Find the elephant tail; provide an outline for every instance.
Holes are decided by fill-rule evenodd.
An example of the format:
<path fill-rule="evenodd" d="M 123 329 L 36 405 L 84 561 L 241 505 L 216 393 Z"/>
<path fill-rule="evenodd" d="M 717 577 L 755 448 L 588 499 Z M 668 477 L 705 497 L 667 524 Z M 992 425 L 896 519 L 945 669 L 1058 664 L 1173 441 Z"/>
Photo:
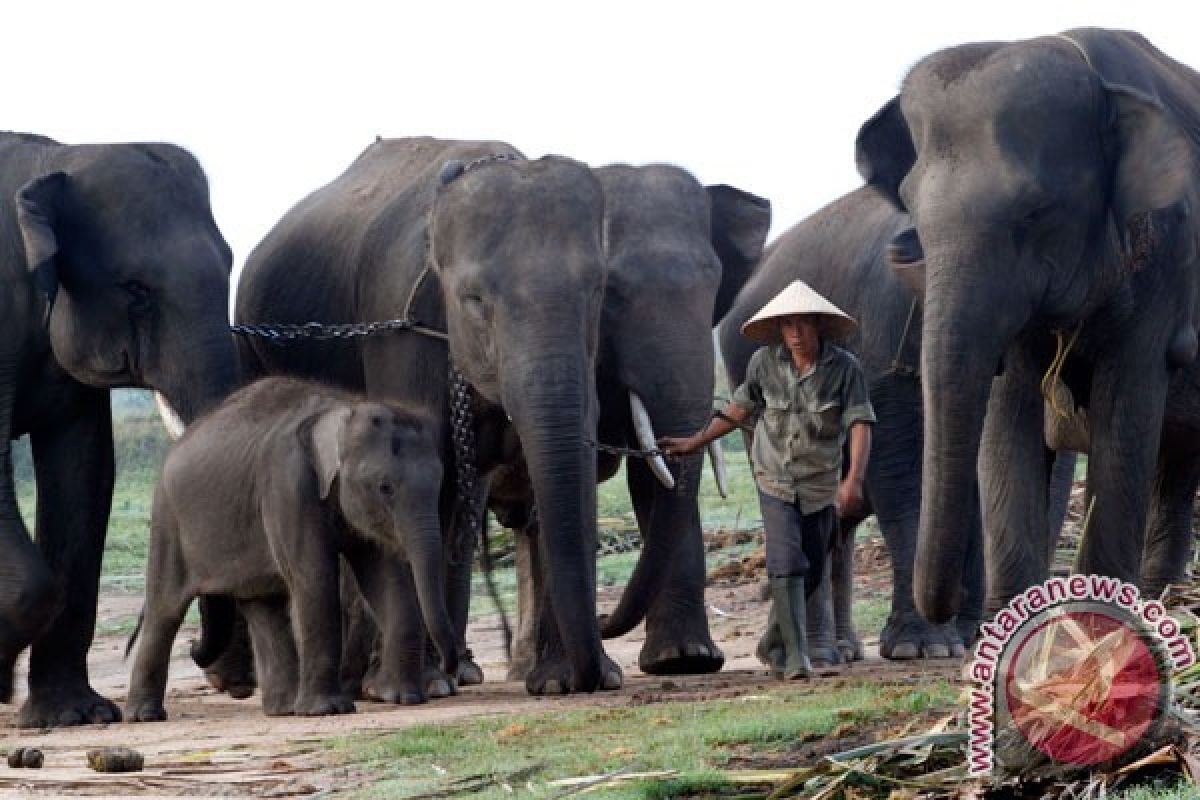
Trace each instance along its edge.
<path fill-rule="evenodd" d="M 128 658 L 138 638 L 142 628 L 144 620 L 144 608 L 139 611 L 136 625 L 128 640 L 124 653 L 124 660 Z"/>
<path fill-rule="evenodd" d="M 201 624 L 201 640 L 191 642 L 190 655 L 199 668 L 204 669 L 212 665 L 225 650 L 232 640 L 236 619 L 236 603 L 233 597 L 222 595 L 205 595 L 200 598 Z"/>

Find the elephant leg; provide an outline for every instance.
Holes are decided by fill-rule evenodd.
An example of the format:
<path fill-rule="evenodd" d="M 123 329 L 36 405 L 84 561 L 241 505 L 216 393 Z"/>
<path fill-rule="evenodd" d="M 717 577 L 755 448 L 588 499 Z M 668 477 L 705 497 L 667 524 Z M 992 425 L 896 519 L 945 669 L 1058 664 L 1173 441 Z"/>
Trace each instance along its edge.
<path fill-rule="evenodd" d="M 820 562 L 812 562 L 821 564 L 820 576 L 811 587 L 806 587 L 806 620 L 807 650 L 812 665 L 821 668 L 844 663 L 843 655 L 836 645 L 836 626 L 832 578 L 832 551 L 830 548 Z M 834 538 L 837 535 L 835 522 Z"/>
<path fill-rule="evenodd" d="M 292 565 L 289 583 L 291 616 L 300 669 L 298 689 L 294 705 L 294 713 L 303 716 L 316 716 L 353 712 L 354 704 L 341 692 L 341 673 L 342 627 L 337 554 L 331 552 L 327 561 L 310 565 L 310 574 L 298 581 L 298 565 Z"/>
<path fill-rule="evenodd" d="M 364 687 L 374 680 L 379 664 L 379 652 L 382 646 L 379 629 L 358 585 L 352 569 L 344 566 L 340 571 L 340 589 L 343 623 L 343 644 L 341 664 L 341 685 L 343 694 L 351 698 L 364 698 Z"/>
<path fill-rule="evenodd" d="M 525 678 L 526 689 L 530 694 L 541 695 L 568 694 L 576 689 L 572 684 L 572 666 L 564 646 L 550 598 L 544 591 L 537 603 L 541 610 L 536 623 L 537 657 L 534 665 Z M 604 654 L 602 689 L 611 690 L 620 688 L 623 683 L 623 675 L 619 666 Z M 543 553 L 540 560 L 545 563 Z"/>
<path fill-rule="evenodd" d="M 836 641 L 836 646 L 843 660 L 847 662 L 864 660 L 864 646 L 856 630 L 853 619 L 854 548 L 856 531 L 860 520 L 855 518 L 844 518 L 835 531 L 833 545 L 830 555 L 831 589 Z M 810 618 L 808 623 L 809 631 L 813 630 L 814 619 Z M 810 637 L 810 658 L 812 653 L 812 641 Z"/>
<path fill-rule="evenodd" d="M 483 683 L 484 675 L 466 641 L 466 636 L 472 593 L 472 571 L 476 553 L 476 544 L 480 538 L 478 533 L 464 539 L 463 553 L 453 553 L 457 527 L 462 524 L 455 509 L 455 495 L 452 490 L 447 497 L 442 498 L 442 519 L 451 519 L 450 530 L 445 534 L 446 552 L 446 590 L 447 608 L 458 637 L 458 670 L 455 676 L 445 676 L 438 666 L 440 658 L 432 639 L 426 639 L 426 683 L 433 698 L 452 695 L 454 685 L 478 685 Z M 485 508 L 488 487 L 482 486 L 476 507 Z M 480 521 L 481 525 L 487 523 L 485 510 Z"/>
<path fill-rule="evenodd" d="M 543 592 L 541 566 L 539 559 L 536 522 L 515 535 L 518 613 L 517 628 L 512 657 L 507 676 L 507 680 L 524 681 L 535 663 L 537 651 L 537 621 L 541 616 L 540 602 Z"/>
<path fill-rule="evenodd" d="M 254 693 L 257 683 L 254 668 L 254 655 L 246 620 L 239 606 L 235 614 L 234 627 L 229 643 L 216 661 L 204 669 L 205 678 L 212 687 L 218 691 L 227 693 L 235 699 L 243 699 L 249 697 Z M 199 609 L 202 616 L 207 615 L 208 600 L 202 595 L 198 601 Z"/>
<path fill-rule="evenodd" d="M 239 605 L 246 619 L 253 646 L 256 670 L 260 683 L 263 712 L 269 716 L 293 715 L 298 687 L 299 662 L 289 616 L 288 600 L 284 596 L 240 601 Z"/>
<path fill-rule="evenodd" d="M 1135 583 L 1142 564 L 1146 522 L 1163 428 L 1163 418 L 1167 392 L 1167 375 L 1154 355 L 1156 348 L 1132 333 L 1121 342 L 1121 352 L 1095 365 L 1089 406 L 1090 444 L 1088 463 L 1088 488 L 1094 499 L 1088 528 L 1083 535 L 1076 561 L 1077 572 L 1113 577 Z M 1166 358 L 1160 349 L 1158 359 Z"/>
<path fill-rule="evenodd" d="M 1072 451 L 1054 451 L 1046 450 L 1046 454 L 1049 464 L 1049 484 L 1047 488 L 1047 522 L 1048 540 L 1047 563 L 1052 565 L 1062 528 L 1065 521 L 1073 486 L 1077 459 L 1077 454 Z"/>
<path fill-rule="evenodd" d="M 1193 538 L 1191 525 L 1197 488 L 1200 483 L 1200 454 L 1190 449 L 1164 447 L 1160 456 L 1140 573 L 1140 588 L 1145 597 L 1157 598 L 1168 584 L 1184 581 L 1187 566 L 1191 561 Z"/>
<path fill-rule="evenodd" d="M 439 671 L 435 680 L 443 682 L 443 686 L 435 686 L 427 693 L 428 674 L 426 668 L 426 636 L 416 599 L 416 590 L 410 570 L 403 568 L 373 545 L 359 543 L 345 553 L 359 586 L 379 625 L 381 646 L 378 669 L 368 686 L 368 694 L 384 702 L 408 705 L 424 703 L 430 694 L 439 697 L 454 694 L 453 682 Z"/>
<path fill-rule="evenodd" d="M 1044 442 L 1044 401 L 1038 389 L 1041 373 L 1026 350 L 1018 344 L 1011 347 L 1005 356 L 1005 372 L 993 381 L 982 433 L 979 462 L 979 496 L 983 523 L 987 580 L 986 610 L 991 613 L 999 611 L 1017 594 L 1047 577 L 1049 570 L 1047 492 L 1048 474 Z"/>
<path fill-rule="evenodd" d="M 95 692 L 89 684 L 86 658 L 94 633 L 99 579 L 114 478 L 113 444 L 108 391 L 80 387 L 59 424 L 38 429 L 32 436 L 35 475 L 38 487 L 37 542 L 53 574 L 58 576 L 65 591 L 63 608 L 47 632 L 33 643 L 29 664 L 29 696 L 18 715 L 18 727 L 40 727 L 120 721 L 121 715 L 118 707 Z"/>
<path fill-rule="evenodd" d="M 891 376 L 876 381 L 871 387 L 871 398 L 877 417 L 865 482 L 866 494 L 874 511 L 891 560 L 893 580 L 891 611 L 880 634 L 880 653 L 883 658 L 894 660 L 962 656 L 963 646 L 953 625 L 934 625 L 917 613 L 913 592 L 913 575 L 921 496 L 921 455 L 923 444 L 921 384 L 909 377 Z"/>
<path fill-rule="evenodd" d="M 30 537 L 18 508 L 11 456 L 10 435 L 12 377 L 5 369 L 4 361 L 0 360 L 0 550 L 5 554 L 0 583 L 0 702 L 7 703 L 11 701 L 14 688 L 14 667 L 19 655 L 50 623 L 62 606 L 60 592 L 43 556 Z"/>
<path fill-rule="evenodd" d="M 128 722 L 162 721 L 167 718 L 164 703 L 172 646 L 192 599 L 186 588 L 186 570 L 180 554 L 176 521 L 163 511 L 159 505 L 156 509 L 147 562 L 145 593 L 138 644 L 125 711 Z"/>
<path fill-rule="evenodd" d="M 719 671 L 724 663 L 724 654 L 712 639 L 708 625 L 704 592 L 707 573 L 702 529 L 694 486 L 684 484 L 685 480 L 698 483 L 699 477 L 685 474 L 690 469 L 700 470 L 703 466 L 703 458 L 693 458 L 681 467 L 676 490 L 665 490 L 642 460 L 630 460 L 626 466 L 629 489 L 644 542 L 650 537 L 678 537 L 672 556 L 666 564 L 667 575 L 662 587 L 650 604 L 646 616 L 646 638 L 638 658 L 639 668 L 648 674 L 704 674 Z"/>

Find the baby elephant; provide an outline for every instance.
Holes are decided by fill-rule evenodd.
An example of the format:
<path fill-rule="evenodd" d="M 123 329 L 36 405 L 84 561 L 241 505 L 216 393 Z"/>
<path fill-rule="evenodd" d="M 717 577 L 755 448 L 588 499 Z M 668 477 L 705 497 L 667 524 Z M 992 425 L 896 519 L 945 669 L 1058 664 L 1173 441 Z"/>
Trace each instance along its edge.
<path fill-rule="evenodd" d="M 453 676 L 458 668 L 455 634 L 447 609 L 438 504 L 442 470 L 431 428 L 423 420 L 316 385 L 277 377 L 263 379 L 233 394 L 221 407 L 196 422 L 169 452 L 154 499 L 142 636 L 132 676 L 126 715 L 129 721 L 165 720 L 163 703 L 172 643 L 193 597 L 207 597 L 202 641 L 193 646 L 193 656 L 202 664 L 220 652 L 231 637 L 234 599 L 245 614 L 253 643 L 264 711 L 268 714 L 321 715 L 354 711 L 339 685 L 342 616 L 339 600 L 339 556 L 344 556 L 383 631 L 381 697 L 394 702 L 423 702 L 424 622 L 441 655 L 443 671 Z"/>

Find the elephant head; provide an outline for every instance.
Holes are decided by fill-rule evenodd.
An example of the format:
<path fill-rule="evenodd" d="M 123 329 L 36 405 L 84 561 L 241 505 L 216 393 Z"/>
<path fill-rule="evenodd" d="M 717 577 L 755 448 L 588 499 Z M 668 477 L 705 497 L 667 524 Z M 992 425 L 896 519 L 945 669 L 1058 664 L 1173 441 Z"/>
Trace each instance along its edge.
<path fill-rule="evenodd" d="M 1071 36 L 962 46 L 939 52 L 915 65 L 898 95 L 862 126 L 857 139 L 857 162 L 863 177 L 913 218 L 925 269 L 922 367 L 925 414 L 924 483 L 915 578 L 917 606 L 926 617 L 939 623 L 953 615 L 964 542 L 960 533 L 975 487 L 977 458 L 992 379 L 1008 347 L 1031 332 L 1074 327 L 1102 312 L 1124 318 L 1122 335 L 1139 337 L 1148 359 L 1163 354 L 1155 379 L 1164 382 L 1168 367 L 1189 361 L 1195 355 L 1191 278 L 1187 274 L 1196 232 L 1186 218 L 1194 196 L 1193 139 L 1179 122 L 1177 96 L 1154 97 L 1142 47 L 1105 32 L 1095 32 L 1092 47 L 1081 46 L 1094 34 L 1073 32 Z M 1155 283 L 1175 286 L 1174 299 L 1141 311 L 1135 324 L 1122 312 L 1136 306 Z"/>
<path fill-rule="evenodd" d="M 531 161 L 508 157 L 445 165 L 429 223 L 430 257 L 442 286 L 451 360 L 485 401 L 504 410 L 519 438 L 538 511 L 546 575 L 546 590 L 571 664 L 573 689 L 588 691 L 601 687 L 602 652 L 595 615 L 596 457 L 588 442 L 596 430 L 595 361 L 597 330 L 606 275 L 603 240 L 604 194 L 587 166 L 558 156 Z"/>
<path fill-rule="evenodd" d="M 205 176 L 196 161 L 182 149 L 162 144 L 89 146 L 73 148 L 58 170 L 30 180 L 16 195 L 17 220 L 24 242 L 28 270 L 43 300 L 43 318 L 57 362 L 77 380 L 95 387 L 150 387 L 162 392 L 186 422 L 212 406 L 233 388 L 237 378 L 236 355 L 228 324 L 229 275 L 233 256 L 212 219 Z"/>
<path fill-rule="evenodd" d="M 711 416 L 714 372 L 713 326 L 724 316 L 761 255 L 772 217 L 769 201 L 727 185 L 703 186 L 685 170 L 667 165 L 636 166 L 614 165 L 596 170 L 606 197 L 606 233 L 609 269 L 601 319 L 597 368 L 602 391 L 603 435 L 612 441 L 652 449 L 658 435 L 685 435 L 700 429 Z M 630 460 L 626 467 L 645 547 L 621 601 L 605 623 L 604 636 L 620 636 L 641 621 L 662 586 L 679 539 L 702 536 L 697 502 L 702 456 L 686 458 L 672 476 L 661 462 Z"/>
<path fill-rule="evenodd" d="M 379 545 L 411 565 L 422 618 L 442 657 L 442 669 L 451 676 L 458 670 L 455 633 L 445 601 L 445 580 L 438 500 L 443 472 L 430 424 L 412 416 L 399 414 L 384 404 L 363 402 L 327 410 L 316 419 L 311 434 L 313 464 L 322 501 L 333 495 L 342 516 L 356 534 Z"/>

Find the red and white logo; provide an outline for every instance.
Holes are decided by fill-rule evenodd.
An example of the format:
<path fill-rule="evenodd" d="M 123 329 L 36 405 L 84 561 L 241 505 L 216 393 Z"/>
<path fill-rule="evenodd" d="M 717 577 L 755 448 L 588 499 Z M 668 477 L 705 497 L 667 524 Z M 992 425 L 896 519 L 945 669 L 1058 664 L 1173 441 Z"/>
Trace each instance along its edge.
<path fill-rule="evenodd" d="M 971 690 L 969 767 L 972 775 L 988 774 L 999 763 L 1022 763 L 1039 754 L 1061 764 L 1087 766 L 1112 761 L 1139 743 L 1166 715 L 1170 705 L 1170 673 L 1196 661 L 1190 642 L 1160 603 L 1141 601 L 1134 586 L 1109 578 L 1080 575 L 1049 580 L 1022 593 L 984 627 L 971 669 L 977 685 Z"/>

